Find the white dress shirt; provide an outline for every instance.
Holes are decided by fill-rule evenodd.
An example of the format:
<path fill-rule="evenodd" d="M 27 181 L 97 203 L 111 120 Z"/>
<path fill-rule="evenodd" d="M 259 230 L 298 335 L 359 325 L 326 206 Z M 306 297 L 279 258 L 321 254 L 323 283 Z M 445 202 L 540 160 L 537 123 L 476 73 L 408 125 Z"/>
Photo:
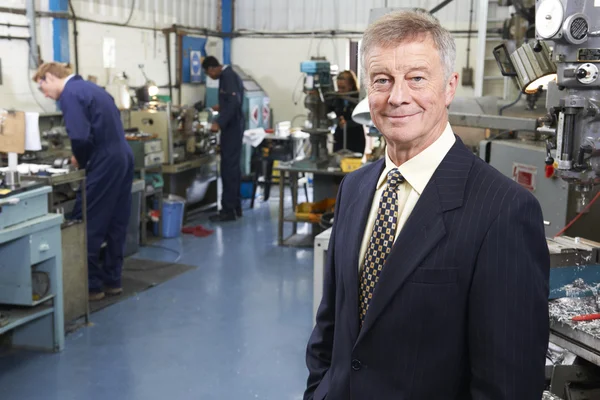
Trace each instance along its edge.
<path fill-rule="evenodd" d="M 420 196 L 443 159 L 454 144 L 456 140 L 449 122 L 441 136 L 427 148 L 417 155 L 398 167 L 392 162 L 386 150 L 385 167 L 380 176 L 376 188 L 371 209 L 368 218 L 359 254 L 359 270 L 362 270 L 366 253 L 377 215 L 381 196 L 386 187 L 387 175 L 392 169 L 397 168 L 406 181 L 398 186 L 398 207 L 399 217 L 395 234 L 396 239 L 418 201 Z"/>

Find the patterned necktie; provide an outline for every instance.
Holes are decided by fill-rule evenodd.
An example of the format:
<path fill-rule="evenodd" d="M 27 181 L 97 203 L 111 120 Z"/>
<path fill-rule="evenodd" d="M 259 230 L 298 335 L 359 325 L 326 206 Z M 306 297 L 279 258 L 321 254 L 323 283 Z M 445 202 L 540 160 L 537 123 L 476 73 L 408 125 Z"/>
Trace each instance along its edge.
<path fill-rule="evenodd" d="M 386 259 L 390 252 L 394 242 L 397 223 L 399 215 L 397 190 L 399 185 L 404 182 L 404 178 L 397 169 L 392 169 L 387 176 L 387 187 L 384 191 L 381 197 L 374 226 L 365 257 L 364 264 L 361 274 L 359 296 L 359 313 L 361 327 L 365 317 L 377 283 Z"/>

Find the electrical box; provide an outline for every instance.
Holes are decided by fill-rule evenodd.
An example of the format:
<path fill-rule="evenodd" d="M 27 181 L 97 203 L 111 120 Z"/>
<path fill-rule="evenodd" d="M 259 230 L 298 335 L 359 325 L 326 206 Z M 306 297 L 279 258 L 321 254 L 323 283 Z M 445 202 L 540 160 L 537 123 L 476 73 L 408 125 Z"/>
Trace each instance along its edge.
<path fill-rule="evenodd" d="M 206 81 L 206 77 L 201 65 L 206 54 L 205 46 L 208 39 L 189 36 L 181 36 L 181 73 L 182 83 L 203 83 Z"/>

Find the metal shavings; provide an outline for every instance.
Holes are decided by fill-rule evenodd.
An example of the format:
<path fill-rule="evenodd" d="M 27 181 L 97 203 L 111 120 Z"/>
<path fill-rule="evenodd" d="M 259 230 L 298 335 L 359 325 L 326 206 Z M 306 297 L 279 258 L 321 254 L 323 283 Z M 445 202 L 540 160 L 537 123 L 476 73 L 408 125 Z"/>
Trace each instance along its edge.
<path fill-rule="evenodd" d="M 569 354 L 568 351 L 558 346 L 551 342 L 550 341 L 549 346 L 547 352 L 547 359 L 554 365 L 561 365 L 565 359 L 567 354 Z"/>
<path fill-rule="evenodd" d="M 583 279 L 577 279 L 571 284 L 563 286 L 562 290 L 565 290 L 567 297 L 580 297 L 587 294 L 585 292 L 591 292 L 594 296 L 598 296 L 600 288 L 600 285 L 591 286 L 585 283 Z"/>
<path fill-rule="evenodd" d="M 546 391 L 546 392 L 543 393 L 543 397 L 542 400 L 562 400 L 561 398 Z"/>
<path fill-rule="evenodd" d="M 554 300 L 549 303 L 549 313 L 551 318 L 557 321 L 565 324 L 576 330 L 582 331 L 595 337 L 600 338 L 600 320 L 596 320 L 581 322 L 573 322 L 571 317 L 583 315 L 599 313 L 599 304 L 600 298 L 598 294 L 600 289 L 600 285 L 590 286 L 586 284 L 580 278 L 571 284 L 563 287 L 568 297 L 558 299 Z M 580 295 L 582 296 L 587 295 L 586 297 L 576 297 Z M 589 297 L 590 292 L 594 295 Z"/>

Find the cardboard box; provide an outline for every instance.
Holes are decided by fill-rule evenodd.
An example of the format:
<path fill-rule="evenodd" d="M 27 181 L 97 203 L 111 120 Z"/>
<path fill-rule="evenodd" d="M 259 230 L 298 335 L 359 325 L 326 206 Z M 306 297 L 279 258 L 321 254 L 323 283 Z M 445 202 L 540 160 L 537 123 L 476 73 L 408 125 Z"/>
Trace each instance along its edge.
<path fill-rule="evenodd" d="M 23 154 L 25 150 L 25 113 L 21 111 L 16 111 L 0 109 L 0 152 L 7 153 L 14 153 Z"/>

